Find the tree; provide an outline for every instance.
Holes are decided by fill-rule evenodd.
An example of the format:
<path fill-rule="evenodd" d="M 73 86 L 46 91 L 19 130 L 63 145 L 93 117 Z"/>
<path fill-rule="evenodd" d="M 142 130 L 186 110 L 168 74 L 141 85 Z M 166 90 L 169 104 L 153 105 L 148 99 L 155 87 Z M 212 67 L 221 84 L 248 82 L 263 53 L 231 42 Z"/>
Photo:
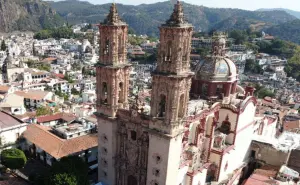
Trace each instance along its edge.
<path fill-rule="evenodd" d="M 6 40 L 2 40 L 1 45 L 1 51 L 6 51 L 7 47 L 5 41 Z"/>
<path fill-rule="evenodd" d="M 64 76 L 64 79 L 68 81 L 68 83 L 73 83 L 75 81 L 73 81 L 67 71 Z"/>
<path fill-rule="evenodd" d="M 43 107 L 45 106 L 37 108 L 36 112 L 36 116 L 40 116 L 53 114 L 52 113 L 52 112 L 50 108 L 48 107 Z"/>
<path fill-rule="evenodd" d="M 79 95 L 81 93 L 74 88 L 71 89 L 71 94 L 75 95 Z"/>
<path fill-rule="evenodd" d="M 252 59 L 247 59 L 246 62 L 245 67 L 245 71 L 247 72 L 256 73 L 254 74 L 259 74 L 263 72 L 263 70 L 259 64 L 255 61 Z"/>
<path fill-rule="evenodd" d="M 299 82 L 300 80 L 300 48 L 299 46 L 296 50 L 296 51 L 293 57 L 289 59 L 287 64 L 285 68 L 285 71 L 289 77 L 291 77 L 296 78 Z"/>
<path fill-rule="evenodd" d="M 18 149 L 6 149 L 1 152 L 1 162 L 4 166 L 13 170 L 19 169 L 24 167 L 27 161 L 27 159 L 23 151 L 22 151 Z"/>
<path fill-rule="evenodd" d="M 50 178 L 50 181 L 51 185 L 76 185 L 78 184 L 75 176 L 73 175 L 75 174 L 61 173 L 61 174 L 56 174 L 52 176 L 54 177 Z"/>
<path fill-rule="evenodd" d="M 55 178 L 58 180 L 66 179 L 71 180 L 68 182 L 75 182 L 71 179 L 74 177 L 76 178 L 76 184 L 81 185 L 87 185 L 89 184 L 88 179 L 88 166 L 84 161 L 84 160 L 76 156 L 70 156 L 62 158 L 60 161 L 54 163 L 51 168 L 50 170 L 50 174 L 49 175 L 50 179 Z M 60 185 L 65 185 L 63 184 L 57 184 Z M 49 185 L 54 185 L 50 183 Z M 56 177 L 54 176 L 59 175 Z M 61 175 L 64 174 L 66 175 Z M 74 184 L 69 184 L 72 185 Z"/>
<path fill-rule="evenodd" d="M 234 30 L 229 33 L 229 37 L 234 39 L 235 40 L 235 44 L 244 44 L 247 40 L 248 42 L 248 36 L 247 32 L 240 30 Z"/>

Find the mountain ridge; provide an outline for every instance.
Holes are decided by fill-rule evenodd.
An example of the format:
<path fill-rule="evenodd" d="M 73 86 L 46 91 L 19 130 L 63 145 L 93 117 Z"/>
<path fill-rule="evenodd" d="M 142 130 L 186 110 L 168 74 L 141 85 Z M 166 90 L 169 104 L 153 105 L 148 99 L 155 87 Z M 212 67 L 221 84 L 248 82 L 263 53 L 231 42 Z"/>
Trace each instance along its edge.
<path fill-rule="evenodd" d="M 269 9 L 265 8 L 262 8 L 255 11 L 272 11 L 277 10 L 284 11 L 291 15 L 296 17 L 296 18 L 300 19 L 300 11 L 290 10 L 292 9 L 278 8 L 273 8 Z"/>
<path fill-rule="evenodd" d="M 61 26 L 64 22 L 62 18 L 46 3 L 40 0 L 0 0 L 0 32 L 23 31 L 36 31 L 42 28 L 52 27 L 57 26 Z"/>
<path fill-rule="evenodd" d="M 186 17 L 194 26 L 197 31 L 201 30 L 203 31 L 207 31 L 215 29 L 226 30 L 227 21 L 231 23 L 230 29 L 236 29 L 234 28 L 245 29 L 251 28 L 251 24 L 265 24 L 267 27 L 298 19 L 283 11 L 272 12 L 268 11 L 264 12 L 260 11 L 250 11 L 238 9 L 226 8 L 210 8 L 203 6 L 194 5 L 186 3 L 183 3 Z M 168 1 L 165 2 L 160 2 L 152 4 L 145 4 L 133 6 L 134 5 L 129 5 L 117 4 L 119 12 L 122 18 L 139 34 L 158 35 L 158 27 L 168 19 L 172 12 L 174 6 Z M 95 5 L 85 1 L 67 0 L 69 1 L 58 1 L 60 2 L 47 1 L 51 6 L 55 10 L 70 23 L 73 24 L 82 22 L 97 23 L 101 22 L 107 14 L 111 4 Z M 246 19 L 248 24 L 241 26 L 235 23 L 235 21 L 231 18 L 236 18 L 237 20 Z M 238 24 L 241 21 L 237 21 Z"/>

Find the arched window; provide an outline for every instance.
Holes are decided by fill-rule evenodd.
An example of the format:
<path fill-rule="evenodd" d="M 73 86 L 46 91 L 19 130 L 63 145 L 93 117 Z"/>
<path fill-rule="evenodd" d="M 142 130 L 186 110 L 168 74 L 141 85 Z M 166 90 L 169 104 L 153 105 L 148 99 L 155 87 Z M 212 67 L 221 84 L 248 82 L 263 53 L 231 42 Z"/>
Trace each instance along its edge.
<path fill-rule="evenodd" d="M 109 40 L 107 37 L 105 41 L 104 54 L 107 55 L 109 54 L 109 50 L 110 46 Z"/>
<path fill-rule="evenodd" d="M 166 106 L 166 96 L 164 95 L 160 95 L 159 109 L 158 116 L 159 117 L 164 117 L 165 116 Z"/>
<path fill-rule="evenodd" d="M 135 177 L 131 175 L 129 177 L 128 175 L 127 181 L 127 185 L 137 185 L 138 184 L 137 181 L 136 177 Z"/>
<path fill-rule="evenodd" d="M 172 55 L 172 41 L 168 41 L 167 46 L 167 52 L 166 59 L 164 60 L 168 61 L 171 61 Z"/>
<path fill-rule="evenodd" d="M 107 95 L 108 97 L 108 89 L 107 84 L 108 83 L 104 82 L 102 84 L 102 103 L 107 104 L 108 102 Z"/>
<path fill-rule="evenodd" d="M 187 60 L 188 48 L 189 47 L 187 43 L 187 41 L 185 38 L 182 52 L 182 60 L 185 61 Z"/>
<path fill-rule="evenodd" d="M 118 103 L 124 103 L 124 89 L 123 84 L 121 81 L 119 84 L 119 96 Z"/>
<path fill-rule="evenodd" d="M 223 84 L 218 84 L 216 90 L 216 96 L 217 94 L 220 98 L 223 92 Z"/>
<path fill-rule="evenodd" d="M 122 35 L 119 35 L 118 38 L 118 47 L 119 53 L 122 53 L 122 48 L 123 44 L 122 39 Z"/>
<path fill-rule="evenodd" d="M 179 118 L 183 118 L 184 116 L 184 106 L 185 104 L 184 99 L 184 95 L 183 93 L 180 97 L 179 104 L 178 116 Z"/>

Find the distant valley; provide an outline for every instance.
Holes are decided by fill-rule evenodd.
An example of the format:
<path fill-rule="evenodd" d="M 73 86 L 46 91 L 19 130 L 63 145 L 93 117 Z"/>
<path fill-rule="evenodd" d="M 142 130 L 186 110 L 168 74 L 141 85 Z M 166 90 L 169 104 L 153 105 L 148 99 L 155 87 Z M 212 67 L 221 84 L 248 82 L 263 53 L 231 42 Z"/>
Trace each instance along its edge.
<path fill-rule="evenodd" d="M 98 5 L 94 5 L 88 2 L 82 1 L 72 0 L 53 2 L 55 1 L 27 0 L 0 0 L 0 32 L 23 31 L 36 31 L 42 29 L 61 26 L 65 23 L 74 24 L 86 22 L 95 24 L 102 22 L 109 10 L 110 4 Z M 264 31 L 280 38 L 294 42 L 300 43 L 300 12 L 283 9 L 262 9 L 255 11 L 250 11 L 238 9 L 224 8 L 211 8 L 184 3 L 184 9 L 187 20 L 194 25 L 196 31 L 203 31 L 208 32 L 213 30 L 226 31 L 234 29 L 239 29 L 243 30 L 250 29 L 254 31 Z M 173 9 L 173 5 L 168 1 L 164 2 L 151 4 L 144 4 L 136 6 L 118 4 L 118 9 L 121 16 L 137 34 L 146 34 L 152 36 L 158 36 L 158 27 L 168 19 Z"/>

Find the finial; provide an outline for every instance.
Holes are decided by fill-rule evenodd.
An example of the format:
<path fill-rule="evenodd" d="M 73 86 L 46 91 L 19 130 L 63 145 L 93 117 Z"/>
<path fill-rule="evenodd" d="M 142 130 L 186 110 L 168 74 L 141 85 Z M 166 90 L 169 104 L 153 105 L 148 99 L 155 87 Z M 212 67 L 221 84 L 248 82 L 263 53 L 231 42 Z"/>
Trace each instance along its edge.
<path fill-rule="evenodd" d="M 187 23 L 184 16 L 183 7 L 180 1 L 178 0 L 177 0 L 177 4 L 174 5 L 174 9 L 172 14 L 170 18 L 166 23 L 168 24 L 166 25 L 177 26 L 181 24 L 185 24 Z"/>
<path fill-rule="evenodd" d="M 116 4 L 117 3 L 113 2 L 110 8 L 110 11 L 107 17 L 104 21 L 104 24 L 111 25 L 121 24 L 125 24 L 120 18 L 118 14 L 117 7 L 116 8 Z"/>

